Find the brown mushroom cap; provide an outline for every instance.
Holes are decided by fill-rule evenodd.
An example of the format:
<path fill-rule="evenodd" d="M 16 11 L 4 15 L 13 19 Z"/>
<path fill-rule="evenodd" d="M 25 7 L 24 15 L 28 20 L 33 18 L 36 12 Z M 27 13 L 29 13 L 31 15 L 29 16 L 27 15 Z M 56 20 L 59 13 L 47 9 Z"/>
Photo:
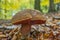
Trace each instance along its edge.
<path fill-rule="evenodd" d="M 37 10 L 25 9 L 25 10 L 18 12 L 14 17 L 13 15 L 12 22 L 14 24 L 23 24 L 29 22 L 27 21 L 31 21 L 31 24 L 41 24 L 45 23 L 45 17 L 42 16 L 41 12 Z"/>

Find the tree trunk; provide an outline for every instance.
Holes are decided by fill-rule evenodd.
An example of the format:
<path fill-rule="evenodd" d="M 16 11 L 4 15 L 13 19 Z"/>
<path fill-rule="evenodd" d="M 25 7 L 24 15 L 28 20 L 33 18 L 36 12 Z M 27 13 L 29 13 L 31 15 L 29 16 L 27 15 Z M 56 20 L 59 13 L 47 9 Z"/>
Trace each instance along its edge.
<path fill-rule="evenodd" d="M 50 4 L 49 8 L 49 12 L 54 12 L 55 10 L 54 4 L 54 0 L 49 0 L 49 6 Z"/>
<path fill-rule="evenodd" d="M 57 9 L 59 12 L 60 8 L 60 3 L 57 3 Z"/>
<path fill-rule="evenodd" d="M 2 12 L 2 0 L 0 0 L 0 19 L 3 19 L 2 15 L 3 17 Z"/>
<path fill-rule="evenodd" d="M 7 13 L 7 10 L 5 6 L 5 10 L 4 8 L 5 12 L 5 14 Z M 5 15 L 4 15 L 5 19 L 7 19 L 7 15 Z M 7 5 L 7 1 L 5 1 L 5 5 Z"/>
<path fill-rule="evenodd" d="M 42 1 L 38 0 L 35 0 L 34 10 L 35 9 L 41 11 L 40 6 L 40 2 Z"/>

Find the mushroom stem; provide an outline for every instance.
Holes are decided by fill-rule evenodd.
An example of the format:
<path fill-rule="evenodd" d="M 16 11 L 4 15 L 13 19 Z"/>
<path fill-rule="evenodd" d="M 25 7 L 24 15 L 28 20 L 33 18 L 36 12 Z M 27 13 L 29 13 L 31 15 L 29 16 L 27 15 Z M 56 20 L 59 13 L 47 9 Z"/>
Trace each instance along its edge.
<path fill-rule="evenodd" d="M 22 24 L 21 31 L 22 35 L 26 35 L 30 32 L 31 28 L 31 24 L 29 23 L 25 23 L 27 24 Z"/>

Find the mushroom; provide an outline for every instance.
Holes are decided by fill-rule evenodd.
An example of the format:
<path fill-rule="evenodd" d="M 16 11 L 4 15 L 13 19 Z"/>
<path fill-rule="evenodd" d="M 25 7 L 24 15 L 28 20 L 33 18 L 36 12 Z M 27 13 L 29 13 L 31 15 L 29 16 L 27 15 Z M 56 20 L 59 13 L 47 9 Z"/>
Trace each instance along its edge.
<path fill-rule="evenodd" d="M 25 9 L 25 10 L 20 11 L 17 13 L 15 13 L 17 14 L 13 16 L 12 20 L 12 24 L 17 25 L 22 24 L 21 30 L 20 28 L 22 34 L 25 35 L 29 33 L 31 29 L 31 25 L 36 24 L 44 24 L 46 21 L 44 17 L 41 13 L 40 11 L 36 10 L 29 9 Z"/>

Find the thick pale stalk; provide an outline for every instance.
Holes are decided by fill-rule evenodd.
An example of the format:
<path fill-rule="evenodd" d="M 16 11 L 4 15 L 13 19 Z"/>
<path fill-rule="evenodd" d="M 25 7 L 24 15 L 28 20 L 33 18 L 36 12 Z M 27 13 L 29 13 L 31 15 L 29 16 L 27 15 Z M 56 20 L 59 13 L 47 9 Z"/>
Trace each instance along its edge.
<path fill-rule="evenodd" d="M 29 23 L 25 24 L 22 24 L 21 31 L 22 35 L 26 35 L 30 32 L 31 28 L 31 24 Z"/>

